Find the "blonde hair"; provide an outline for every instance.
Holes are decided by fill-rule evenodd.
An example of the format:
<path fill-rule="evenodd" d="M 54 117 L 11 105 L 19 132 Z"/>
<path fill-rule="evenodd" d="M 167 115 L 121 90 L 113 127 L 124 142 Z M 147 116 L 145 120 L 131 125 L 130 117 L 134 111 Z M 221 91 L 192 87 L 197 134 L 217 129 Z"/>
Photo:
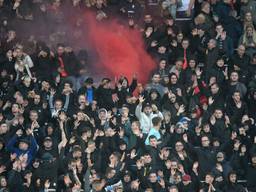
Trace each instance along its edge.
<path fill-rule="evenodd" d="M 253 43 L 255 43 L 256 45 L 256 32 L 253 25 L 248 25 L 248 27 L 247 25 L 244 33 L 242 37 L 242 42 L 240 42 L 246 46 L 250 43 L 248 38 L 247 37 L 247 31 L 250 27 L 253 31 L 253 36 L 252 37 Z"/>

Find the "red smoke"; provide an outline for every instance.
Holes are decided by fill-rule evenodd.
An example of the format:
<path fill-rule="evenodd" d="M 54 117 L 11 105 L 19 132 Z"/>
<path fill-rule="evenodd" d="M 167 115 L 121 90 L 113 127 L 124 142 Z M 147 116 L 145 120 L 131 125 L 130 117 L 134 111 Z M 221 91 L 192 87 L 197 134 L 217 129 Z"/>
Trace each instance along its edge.
<path fill-rule="evenodd" d="M 121 75 L 125 76 L 130 80 L 134 73 L 138 74 L 138 78 L 140 82 L 145 83 L 148 79 L 151 72 L 154 68 L 155 64 L 152 58 L 148 54 L 145 50 L 144 44 L 141 32 L 135 29 L 131 29 L 127 26 L 120 25 L 117 20 L 97 21 L 92 13 L 86 13 L 84 19 L 85 19 L 87 35 L 88 35 L 86 44 L 87 43 L 92 51 L 96 53 L 97 57 L 95 62 L 93 68 L 101 72 L 101 74 L 106 74 L 110 77 L 120 77 Z"/>

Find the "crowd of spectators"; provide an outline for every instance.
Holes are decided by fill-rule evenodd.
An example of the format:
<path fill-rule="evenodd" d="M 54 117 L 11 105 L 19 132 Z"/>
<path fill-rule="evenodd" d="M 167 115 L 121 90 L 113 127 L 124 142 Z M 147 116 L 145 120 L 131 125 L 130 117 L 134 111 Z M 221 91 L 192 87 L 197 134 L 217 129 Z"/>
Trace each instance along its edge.
<path fill-rule="evenodd" d="M 256 1 L 251 0 L 65 0 L 0 0 L 0 77 L 0 192 L 41 192 L 51 191 L 76 192 L 80 191 L 91 192 L 231 192 L 256 191 L 256 35 Z M 147 84 L 141 84 L 138 80 L 141 74 L 134 75 L 131 82 L 121 74 L 119 79 L 114 81 L 109 77 L 102 77 L 100 84 L 96 85 L 88 63 L 90 56 L 85 49 L 74 50 L 70 42 L 65 45 L 65 21 L 71 18 L 76 20 L 73 35 L 78 39 L 80 34 L 76 31 L 82 23 L 80 14 L 89 10 L 96 13 L 95 20 L 100 23 L 112 17 L 122 19 L 122 25 L 126 25 L 135 30 L 140 30 L 145 42 L 145 49 L 155 60 L 155 69 Z"/>

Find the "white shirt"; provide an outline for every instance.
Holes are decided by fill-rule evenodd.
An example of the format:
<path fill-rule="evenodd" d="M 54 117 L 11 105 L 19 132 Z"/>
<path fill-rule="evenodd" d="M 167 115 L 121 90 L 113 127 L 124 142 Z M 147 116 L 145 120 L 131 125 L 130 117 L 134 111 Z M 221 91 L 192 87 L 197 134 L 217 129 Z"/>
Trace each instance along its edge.
<path fill-rule="evenodd" d="M 137 118 L 139 119 L 141 126 L 142 131 L 144 134 L 148 134 L 150 130 L 153 126 L 152 121 L 153 118 L 158 116 L 159 117 L 163 119 L 163 116 L 161 112 L 158 112 L 158 114 L 153 114 L 153 111 L 149 116 L 145 114 L 145 113 L 141 111 L 142 109 L 142 105 L 138 104 L 140 105 L 137 105 L 135 113 Z"/>
<path fill-rule="evenodd" d="M 179 12 L 183 11 L 187 11 L 189 7 L 190 1 L 191 0 L 181 0 L 182 2 L 182 6 L 177 9 L 177 11 L 181 11 Z M 194 6 L 193 7 L 194 9 Z"/>

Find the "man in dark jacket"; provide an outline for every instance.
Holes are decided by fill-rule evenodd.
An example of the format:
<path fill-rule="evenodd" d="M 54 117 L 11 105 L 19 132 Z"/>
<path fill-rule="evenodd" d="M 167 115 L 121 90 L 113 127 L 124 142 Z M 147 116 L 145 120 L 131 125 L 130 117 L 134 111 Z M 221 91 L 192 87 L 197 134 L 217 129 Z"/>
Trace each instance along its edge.
<path fill-rule="evenodd" d="M 219 55 L 219 49 L 217 45 L 217 41 L 214 39 L 210 39 L 208 43 L 207 44 L 207 48 L 205 52 L 205 69 L 208 70 L 212 68 L 215 64 Z"/>
<path fill-rule="evenodd" d="M 232 68 L 236 71 L 238 71 L 240 78 L 242 82 L 246 82 L 247 78 L 246 76 L 248 73 L 248 66 L 250 61 L 250 57 L 249 56 L 245 54 L 245 46 L 243 45 L 239 45 L 237 52 L 232 55 L 231 62 Z"/>
<path fill-rule="evenodd" d="M 50 49 L 44 44 L 40 46 L 38 51 L 34 62 L 36 66 L 36 73 L 39 79 L 40 78 L 50 78 L 51 74 L 52 73 L 57 71 L 58 66 L 57 65 L 57 60 L 50 55 Z M 51 73 L 49 73 L 50 71 Z"/>
<path fill-rule="evenodd" d="M 225 101 L 223 94 L 222 96 L 222 91 L 217 83 L 215 83 L 210 86 L 210 93 L 208 101 L 209 101 L 208 103 L 209 107 L 209 111 L 213 112 L 214 110 L 218 108 L 219 109 L 224 109 L 224 105 Z"/>
<path fill-rule="evenodd" d="M 196 189 L 194 184 L 191 179 L 191 176 L 189 175 L 183 175 L 182 179 L 182 183 L 180 188 L 182 192 L 196 192 Z"/>
<path fill-rule="evenodd" d="M 111 80 L 108 78 L 103 78 L 101 84 L 98 88 L 96 92 L 96 96 L 98 99 L 98 104 L 99 108 L 106 108 L 107 110 L 111 110 L 114 106 L 114 102 L 112 97 L 113 93 L 113 90 L 111 88 Z"/>
<path fill-rule="evenodd" d="M 210 70 L 206 71 L 207 80 L 208 82 L 211 77 L 216 77 L 216 80 L 218 84 L 220 84 L 224 83 L 227 78 L 227 67 L 225 65 L 225 59 L 222 57 L 218 57 L 216 61 L 216 63 Z"/>
<path fill-rule="evenodd" d="M 226 108 L 226 112 L 230 119 L 230 121 L 232 125 L 234 124 L 239 125 L 243 116 L 243 115 L 248 114 L 248 109 L 247 105 L 241 98 L 240 92 L 236 91 L 235 91 L 232 96 L 232 100 L 228 103 L 227 104 Z"/>
<path fill-rule="evenodd" d="M 200 192 L 221 192 L 221 190 L 217 188 L 217 187 L 214 181 L 214 175 L 211 173 L 207 173 L 205 177 L 205 181 L 200 188 Z"/>
<path fill-rule="evenodd" d="M 86 79 L 84 83 L 84 86 L 81 87 L 78 92 L 78 95 L 85 95 L 88 102 L 91 104 L 93 100 L 96 100 L 96 89 L 93 84 L 94 84 L 93 78 L 90 77 Z"/>
<path fill-rule="evenodd" d="M 218 47 L 220 51 L 221 55 L 225 55 L 229 57 L 233 54 L 233 42 L 231 38 L 227 35 L 225 30 L 224 29 L 223 25 L 219 23 L 219 24 L 216 25 L 216 35 L 215 39 L 216 37 Z"/>
<path fill-rule="evenodd" d="M 25 189 L 23 185 L 23 181 L 21 169 L 21 162 L 19 160 L 15 160 L 17 161 L 14 161 L 12 169 L 9 173 L 8 178 L 8 183 L 10 187 L 10 191 L 15 192 L 25 192 Z"/>
<path fill-rule="evenodd" d="M 226 94 L 227 92 L 227 101 L 230 101 L 232 98 L 233 93 L 237 91 L 240 92 L 240 96 L 242 100 L 246 95 L 247 91 L 247 88 L 244 83 L 240 82 L 239 79 L 239 75 L 237 71 L 232 71 L 230 74 L 230 81 L 227 85 L 226 90 L 227 88 Z"/>
<path fill-rule="evenodd" d="M 188 138 L 186 134 L 184 134 L 183 137 L 184 141 L 187 145 L 186 146 L 194 152 L 197 156 L 199 165 L 199 176 L 200 178 L 204 178 L 206 174 L 210 172 L 213 168 L 216 160 L 216 155 L 217 151 L 216 148 L 210 146 L 210 141 L 208 136 L 203 136 L 201 137 L 201 141 L 202 147 L 195 147 L 188 143 Z M 220 149 L 224 149 L 226 146 L 226 144 L 223 144 L 220 148 Z"/>
<path fill-rule="evenodd" d="M 199 166 L 199 172 L 202 179 L 206 174 L 206 173 L 211 171 L 214 165 L 215 161 L 216 153 L 210 146 L 210 141 L 208 137 L 207 136 L 203 136 L 202 138 L 201 136 L 201 141 L 202 147 L 198 148 L 195 148 L 189 144 L 188 143 L 188 147 L 194 151 L 198 158 Z M 183 139 L 186 143 L 188 142 L 187 137 L 185 134 Z"/>
<path fill-rule="evenodd" d="M 246 177 L 247 181 L 247 188 L 251 191 L 256 191 L 256 184 L 255 180 L 256 176 L 256 154 L 253 154 L 251 158 L 251 165 L 249 165 L 248 164 Z"/>
<path fill-rule="evenodd" d="M 74 91 L 75 90 L 77 89 L 77 78 L 79 75 L 81 69 L 80 66 L 79 61 L 73 51 L 71 47 L 64 47 L 64 45 L 59 44 L 58 46 L 56 58 L 58 62 L 58 72 L 60 73 L 61 77 L 66 78 L 71 81 L 72 81 Z"/>
<path fill-rule="evenodd" d="M 224 192 L 246 192 L 245 188 L 241 185 L 237 183 L 237 176 L 236 172 L 232 171 L 231 171 L 228 176 L 228 180 L 227 180 L 226 184 L 223 189 Z"/>

